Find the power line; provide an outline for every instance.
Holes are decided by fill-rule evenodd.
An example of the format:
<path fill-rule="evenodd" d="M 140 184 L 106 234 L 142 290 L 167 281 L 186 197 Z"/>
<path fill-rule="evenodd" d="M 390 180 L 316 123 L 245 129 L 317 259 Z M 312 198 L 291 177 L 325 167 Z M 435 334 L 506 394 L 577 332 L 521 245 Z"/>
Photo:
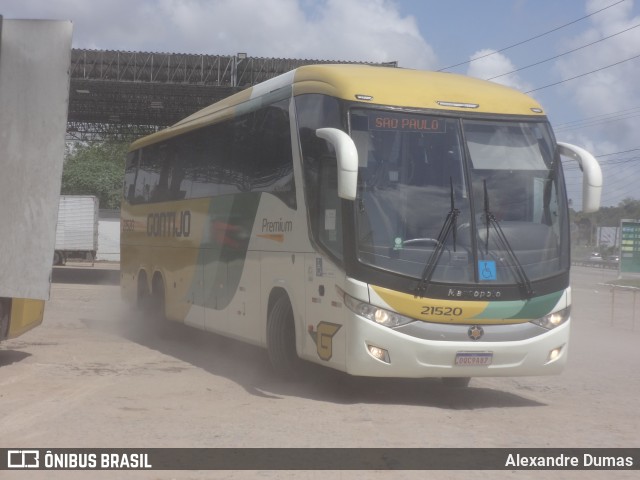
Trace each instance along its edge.
<path fill-rule="evenodd" d="M 627 0 L 620 0 L 608 6 L 603 8 L 565 24 L 543 33 L 492 52 L 460 63 L 439 69 L 438 71 L 443 71 L 467 64 L 510 49 L 537 39 L 576 23 L 614 6 Z"/>
<path fill-rule="evenodd" d="M 620 154 L 627 153 L 640 150 L 640 147 L 636 147 L 628 150 L 617 152 L 610 153 L 604 154 L 596 155 L 597 158 L 608 156 L 616 155 Z M 639 157 L 634 157 L 637 158 Z"/>
<path fill-rule="evenodd" d="M 616 117 L 612 117 L 599 120 L 587 121 L 581 124 L 576 124 L 576 125 L 554 128 L 555 132 L 565 132 L 585 128 L 597 126 L 603 124 L 609 124 L 615 122 L 628 120 L 640 117 L 640 112 L 635 114 L 629 114 L 621 115 Z"/>
<path fill-rule="evenodd" d="M 640 109 L 640 106 L 633 107 L 613 112 L 605 113 L 579 119 L 566 122 L 560 124 L 556 124 L 555 129 L 559 128 L 563 128 L 570 125 L 579 123 L 602 117 L 611 116 L 615 116 L 623 114 L 626 112 L 629 112 Z"/>
<path fill-rule="evenodd" d="M 627 197 L 638 198 L 637 189 L 638 177 L 635 175 L 630 174 L 632 169 L 628 165 L 640 161 L 640 157 L 607 160 L 600 162 L 604 179 L 601 202 L 604 205 L 617 203 Z M 565 164 L 563 161 L 563 169 L 566 174 L 565 179 L 568 197 L 576 199 L 581 198 L 582 180 L 577 163 L 573 162 Z M 633 170 L 635 170 L 635 165 L 633 165 Z"/>
<path fill-rule="evenodd" d="M 640 57 L 640 54 L 634 56 L 618 62 L 608 65 L 604 67 L 572 77 L 550 84 L 533 89 L 523 93 L 527 94 L 544 89 L 564 83 L 601 71 L 635 59 Z"/>
<path fill-rule="evenodd" d="M 609 165 L 617 163 L 628 163 L 628 162 L 640 160 L 639 155 L 634 157 L 618 159 L 610 159 L 599 162 L 601 166 L 602 165 Z M 640 148 L 634 148 L 628 150 L 598 155 L 594 155 L 594 157 L 599 158 L 633 152 L 640 151 Z M 572 163 L 568 165 L 576 166 L 577 169 L 580 166 L 576 163 Z"/>
<path fill-rule="evenodd" d="M 604 160 L 598 162 L 600 166 L 604 169 L 608 167 L 624 165 L 640 161 L 640 157 L 635 157 L 625 158 Z M 566 171 L 574 171 L 580 169 L 580 166 L 574 162 L 569 163 L 563 163 L 563 169 Z"/>
<path fill-rule="evenodd" d="M 486 79 L 487 80 L 492 80 L 524 70 L 553 60 L 596 44 L 603 41 L 626 32 L 635 28 L 640 27 L 640 23 L 634 26 L 600 39 L 590 43 L 565 52 L 555 56 L 508 72 Z"/>
<path fill-rule="evenodd" d="M 556 124 L 554 127 L 554 131 L 561 132 L 599 125 L 600 124 L 631 119 L 640 116 L 640 106 L 627 109 L 593 116 L 560 124 Z"/>

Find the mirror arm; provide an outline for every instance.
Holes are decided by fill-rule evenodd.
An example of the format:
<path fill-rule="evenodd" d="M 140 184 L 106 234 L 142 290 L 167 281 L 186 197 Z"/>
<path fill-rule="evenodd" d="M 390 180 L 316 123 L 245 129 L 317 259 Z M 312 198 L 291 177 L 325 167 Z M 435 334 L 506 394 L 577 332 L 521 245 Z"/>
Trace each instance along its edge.
<path fill-rule="evenodd" d="M 349 200 L 355 200 L 357 189 L 358 159 L 358 153 L 355 144 L 349 135 L 339 129 L 333 128 L 321 128 L 316 130 L 316 135 L 320 138 L 327 140 L 335 148 L 338 167 L 338 197 Z"/>
<path fill-rule="evenodd" d="M 582 210 L 585 212 L 595 212 L 600 208 L 600 204 L 603 181 L 601 168 L 598 162 L 592 154 L 578 146 L 562 142 L 557 142 L 558 150 L 560 154 L 577 161 L 583 173 L 583 197 Z"/>

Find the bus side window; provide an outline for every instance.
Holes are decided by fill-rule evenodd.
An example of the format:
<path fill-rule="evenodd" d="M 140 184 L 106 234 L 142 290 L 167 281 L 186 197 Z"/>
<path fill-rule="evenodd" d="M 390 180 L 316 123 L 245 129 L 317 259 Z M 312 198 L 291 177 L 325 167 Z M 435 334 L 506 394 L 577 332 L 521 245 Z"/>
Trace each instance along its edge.
<path fill-rule="evenodd" d="M 285 100 L 273 104 L 258 112 L 256 116 L 255 135 L 258 148 L 253 153 L 252 158 L 253 162 L 248 173 L 251 177 L 252 191 L 259 191 L 268 192 L 278 197 L 289 207 L 295 209 L 296 207 L 295 187 L 293 175 L 293 163 L 288 106 L 289 101 Z"/>
<path fill-rule="evenodd" d="M 169 180 L 169 174 L 170 170 L 169 166 L 167 146 L 161 144 L 156 161 L 157 163 L 156 167 L 158 171 L 156 179 L 157 183 L 151 187 L 151 201 L 159 202 L 168 200 Z"/>
<path fill-rule="evenodd" d="M 124 190 L 123 194 L 129 203 L 136 203 L 135 194 L 135 187 L 138 169 L 138 157 L 139 151 L 135 151 L 127 153 L 124 180 Z"/>
<path fill-rule="evenodd" d="M 180 200 L 185 198 L 186 194 L 186 190 L 182 189 L 182 185 L 185 175 L 185 170 L 184 165 L 174 156 L 171 157 L 168 163 L 168 200 Z"/>
<path fill-rule="evenodd" d="M 134 196 L 136 203 L 144 203 L 152 201 L 152 193 L 158 184 L 160 175 L 158 161 L 158 146 L 154 145 L 149 147 L 144 147 L 141 151 L 139 165 L 136 179 Z"/>

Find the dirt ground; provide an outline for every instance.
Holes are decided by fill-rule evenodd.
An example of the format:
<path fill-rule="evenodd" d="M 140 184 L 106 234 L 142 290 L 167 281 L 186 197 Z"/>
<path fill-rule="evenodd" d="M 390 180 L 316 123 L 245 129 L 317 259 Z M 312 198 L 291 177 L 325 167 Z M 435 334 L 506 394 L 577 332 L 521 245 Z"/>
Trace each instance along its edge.
<path fill-rule="evenodd" d="M 640 313 L 632 293 L 613 292 L 602 283 L 617 276 L 617 271 L 576 267 L 572 272 L 573 318 L 569 365 L 560 377 L 475 378 L 468 389 L 446 389 L 436 380 L 358 379 L 312 366 L 302 380 L 287 383 L 272 373 L 263 350 L 177 325 L 162 333 L 141 321 L 121 302 L 116 272 L 103 267 L 64 268 L 54 271 L 54 282 L 43 325 L 19 338 L 0 344 L 0 448 L 284 447 L 636 447 L 640 447 L 640 373 Z M 632 472 L 576 471 L 572 472 L 408 471 L 232 471 L 40 472 L 1 472 L 2 479 L 46 479 L 285 478 L 320 479 L 529 478 L 637 478 Z"/>

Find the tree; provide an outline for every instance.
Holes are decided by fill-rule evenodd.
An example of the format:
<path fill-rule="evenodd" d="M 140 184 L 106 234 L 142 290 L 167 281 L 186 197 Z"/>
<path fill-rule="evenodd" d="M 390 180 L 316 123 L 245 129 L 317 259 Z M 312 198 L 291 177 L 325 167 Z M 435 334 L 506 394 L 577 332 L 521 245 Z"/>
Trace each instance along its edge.
<path fill-rule="evenodd" d="M 68 149 L 63 170 L 61 194 L 66 195 L 93 195 L 99 198 L 100 208 L 107 209 L 119 209 L 123 181 L 125 160 L 128 143 L 108 140 L 102 143 L 82 144 L 75 145 Z"/>
<path fill-rule="evenodd" d="M 617 206 L 602 207 L 596 212 L 589 213 L 570 211 L 572 225 L 576 226 L 572 229 L 572 242 L 577 245 L 587 245 L 594 247 L 592 244 L 596 237 L 598 227 L 619 227 L 622 219 L 640 219 L 640 200 L 627 197 L 620 202 Z M 614 253 L 611 251 L 603 251 L 600 253 Z"/>

